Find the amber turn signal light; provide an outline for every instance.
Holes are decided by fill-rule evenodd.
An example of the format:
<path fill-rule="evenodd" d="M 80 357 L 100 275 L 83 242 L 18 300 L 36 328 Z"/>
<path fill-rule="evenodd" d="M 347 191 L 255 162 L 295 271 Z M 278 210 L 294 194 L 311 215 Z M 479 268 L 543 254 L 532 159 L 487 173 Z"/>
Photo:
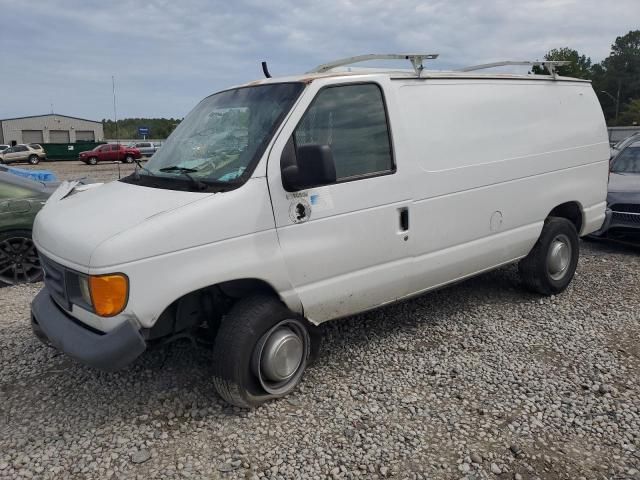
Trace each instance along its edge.
<path fill-rule="evenodd" d="M 89 276 L 89 283 L 91 298 L 94 309 L 97 314 L 104 317 L 109 317 L 117 315 L 125 308 L 128 298 L 128 278 L 123 274 L 111 274 L 109 275 Z"/>

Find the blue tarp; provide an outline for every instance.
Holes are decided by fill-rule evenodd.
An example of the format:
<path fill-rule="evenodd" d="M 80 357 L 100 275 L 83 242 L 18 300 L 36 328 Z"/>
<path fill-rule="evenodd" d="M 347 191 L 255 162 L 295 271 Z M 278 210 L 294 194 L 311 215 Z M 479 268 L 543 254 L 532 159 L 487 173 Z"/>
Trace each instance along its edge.
<path fill-rule="evenodd" d="M 12 167 L 5 167 L 2 169 L 10 173 L 23 177 L 42 182 L 51 182 L 58 181 L 54 173 L 50 171 L 44 170 L 30 170 Z"/>

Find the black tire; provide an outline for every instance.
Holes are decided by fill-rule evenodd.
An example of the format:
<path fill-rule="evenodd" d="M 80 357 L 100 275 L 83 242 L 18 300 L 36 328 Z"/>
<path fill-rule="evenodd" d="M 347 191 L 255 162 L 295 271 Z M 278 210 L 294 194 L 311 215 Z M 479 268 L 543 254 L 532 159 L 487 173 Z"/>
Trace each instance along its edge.
<path fill-rule="evenodd" d="M 40 160 L 40 158 L 36 155 L 31 155 L 30 157 L 29 155 L 28 161 L 31 165 L 35 165 L 39 164 Z"/>
<path fill-rule="evenodd" d="M 557 217 L 549 217 L 545 222 L 539 238 L 531 251 L 519 264 L 519 272 L 524 286 L 531 291 L 545 295 L 558 294 L 565 290 L 574 276 L 579 256 L 579 238 L 575 226 L 568 219 Z M 551 259 L 561 256 L 553 253 L 563 248 L 568 251 L 568 258 L 566 262 L 560 261 L 555 262 Z M 558 246 L 558 242 L 565 245 Z"/>
<path fill-rule="evenodd" d="M 36 250 L 32 240 L 31 231 L 27 230 L 13 230 L 0 233 L 0 285 L 14 285 L 22 283 L 32 283 L 42 280 L 42 270 Z"/>
<path fill-rule="evenodd" d="M 99 162 L 98 161 L 97 157 L 90 157 L 87 163 L 90 165 L 95 165 Z"/>
<path fill-rule="evenodd" d="M 127 155 L 125 158 L 125 163 L 129 164 L 133 163 L 134 159 L 131 155 Z"/>
<path fill-rule="evenodd" d="M 214 343 L 213 358 L 213 378 L 216 389 L 222 398 L 232 405 L 243 408 L 255 408 L 268 400 L 286 395 L 297 387 L 308 364 L 313 348 L 306 320 L 299 315 L 292 312 L 273 296 L 258 295 L 238 301 L 222 321 Z M 269 335 L 281 328 L 292 329 L 301 343 L 301 359 L 287 383 L 269 391 L 272 387 L 263 375 L 260 362 L 264 355 L 262 350 L 268 342 Z"/>

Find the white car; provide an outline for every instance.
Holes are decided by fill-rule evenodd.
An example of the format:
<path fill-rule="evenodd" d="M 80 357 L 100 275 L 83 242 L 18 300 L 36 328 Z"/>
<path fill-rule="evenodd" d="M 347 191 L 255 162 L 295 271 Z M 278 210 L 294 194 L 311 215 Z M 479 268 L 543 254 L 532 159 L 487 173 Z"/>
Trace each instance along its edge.
<path fill-rule="evenodd" d="M 248 408 L 291 392 L 298 384 L 317 347 L 316 325 L 414 296 L 517 261 L 524 286 L 543 295 L 560 294 L 571 281 L 578 261 L 579 237 L 599 229 L 605 217 L 609 150 L 606 124 L 590 82 L 554 75 L 529 75 L 484 73 L 476 71 L 432 72 L 420 68 L 424 56 L 408 56 L 416 70 L 338 70 L 347 61 L 325 65 L 303 75 L 260 80 L 204 98 L 144 167 L 119 181 L 89 188 L 65 184 L 52 196 L 35 220 L 34 237 L 45 271 L 45 285 L 32 303 L 32 326 L 37 336 L 84 363 L 107 371 L 127 366 L 151 345 L 204 331 L 213 345 L 214 383 L 221 396 L 232 404 Z"/>

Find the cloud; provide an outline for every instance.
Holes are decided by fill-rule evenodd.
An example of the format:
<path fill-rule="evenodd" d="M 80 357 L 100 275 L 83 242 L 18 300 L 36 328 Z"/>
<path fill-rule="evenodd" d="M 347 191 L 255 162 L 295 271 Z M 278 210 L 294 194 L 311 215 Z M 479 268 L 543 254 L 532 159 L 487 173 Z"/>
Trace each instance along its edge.
<path fill-rule="evenodd" d="M 378 0 L 272 0 L 239 0 L 232 2 L 198 0 L 166 1 L 114 0 L 107 2 L 72 0 L 0 0 L 4 20 L 0 33 L 0 51 L 4 64 L 1 86 L 4 95 L 0 107 L 0 117 L 39 114 L 54 109 L 60 113 L 100 119 L 113 116 L 111 76 L 116 78 L 119 116 L 184 116 L 200 99 L 214 91 L 261 77 L 260 60 L 268 60 L 272 74 L 300 73 L 329 60 L 364 53 L 413 52 L 439 52 L 442 57 L 431 66 L 442 69 L 506 59 L 541 59 L 550 48 L 569 46 L 599 62 L 607 56 L 615 37 L 637 27 L 635 20 L 640 17 L 640 4 L 635 0 L 619 0 L 604 7 L 597 0 L 460 0 L 454 1 Z"/>

